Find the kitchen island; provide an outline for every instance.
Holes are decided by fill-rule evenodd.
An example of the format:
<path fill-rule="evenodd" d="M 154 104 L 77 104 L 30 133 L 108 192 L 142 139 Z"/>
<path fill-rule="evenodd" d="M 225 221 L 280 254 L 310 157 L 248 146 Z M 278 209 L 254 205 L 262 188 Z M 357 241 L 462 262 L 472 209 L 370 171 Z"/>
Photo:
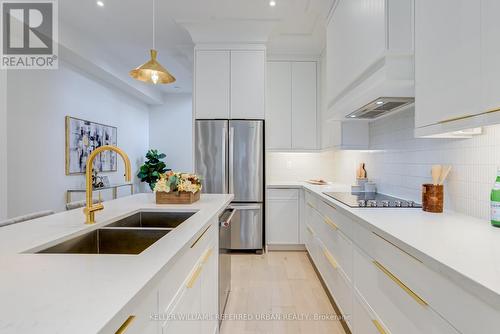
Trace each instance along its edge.
<path fill-rule="evenodd" d="M 218 217 L 232 200 L 232 195 L 202 195 L 200 201 L 189 205 L 156 205 L 153 194 L 138 194 L 104 203 L 106 209 L 96 214 L 96 225 L 85 225 L 82 210 L 78 209 L 53 215 L 0 229 L 0 333 L 83 333 L 114 333 L 120 328 L 128 327 L 126 333 L 158 333 L 167 328 L 173 331 L 182 330 L 186 333 L 204 333 L 213 332 L 218 324 L 215 318 L 204 321 L 165 321 L 167 315 L 186 312 L 217 313 L 217 283 Z M 140 212 L 190 212 L 194 214 L 138 255 L 110 254 L 41 254 L 36 252 L 113 223 Z"/>

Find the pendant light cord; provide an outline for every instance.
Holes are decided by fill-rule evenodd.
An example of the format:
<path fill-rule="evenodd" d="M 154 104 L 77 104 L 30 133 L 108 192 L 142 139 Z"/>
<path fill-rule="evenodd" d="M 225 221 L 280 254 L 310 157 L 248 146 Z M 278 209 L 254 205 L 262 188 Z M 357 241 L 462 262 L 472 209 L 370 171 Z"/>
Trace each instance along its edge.
<path fill-rule="evenodd" d="M 156 0 L 153 0 L 153 21 L 152 19 L 153 23 L 153 49 L 156 50 L 155 43 L 155 23 L 156 19 L 155 14 L 156 10 L 155 6 L 156 8 Z"/>

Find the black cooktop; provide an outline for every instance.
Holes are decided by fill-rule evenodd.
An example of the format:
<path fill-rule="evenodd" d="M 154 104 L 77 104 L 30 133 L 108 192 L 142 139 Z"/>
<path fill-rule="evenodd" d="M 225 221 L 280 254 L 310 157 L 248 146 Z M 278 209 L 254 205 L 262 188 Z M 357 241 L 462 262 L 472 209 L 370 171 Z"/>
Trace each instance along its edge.
<path fill-rule="evenodd" d="M 412 201 L 390 196 L 385 194 L 365 192 L 325 192 L 324 194 L 350 207 L 354 207 L 359 208 L 359 207 L 380 208 L 421 208 L 421 205 Z"/>

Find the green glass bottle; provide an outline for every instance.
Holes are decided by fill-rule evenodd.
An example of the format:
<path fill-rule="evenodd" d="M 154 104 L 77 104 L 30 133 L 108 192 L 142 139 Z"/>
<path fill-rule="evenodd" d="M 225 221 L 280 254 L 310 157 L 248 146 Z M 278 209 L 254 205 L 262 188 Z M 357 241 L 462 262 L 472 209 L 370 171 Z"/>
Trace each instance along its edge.
<path fill-rule="evenodd" d="M 497 177 L 494 185 L 491 192 L 491 224 L 496 227 L 500 227 L 500 169 L 498 169 L 497 172 Z"/>

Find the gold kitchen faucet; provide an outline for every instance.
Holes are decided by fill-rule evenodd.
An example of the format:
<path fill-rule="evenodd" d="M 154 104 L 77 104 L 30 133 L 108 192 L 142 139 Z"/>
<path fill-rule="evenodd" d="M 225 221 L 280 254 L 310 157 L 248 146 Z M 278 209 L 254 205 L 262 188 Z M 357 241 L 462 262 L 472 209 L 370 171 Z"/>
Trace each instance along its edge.
<path fill-rule="evenodd" d="M 105 209 L 102 203 L 93 204 L 93 200 L 92 198 L 93 194 L 92 175 L 93 163 L 97 155 L 105 151 L 109 150 L 113 151 L 117 153 L 121 156 L 124 161 L 125 167 L 125 181 L 130 183 L 131 179 L 131 166 L 129 158 L 125 152 L 119 148 L 115 146 L 109 145 L 99 147 L 91 152 L 87 161 L 86 168 L 86 206 L 83 211 L 86 217 L 85 224 L 95 224 L 95 212 Z"/>

